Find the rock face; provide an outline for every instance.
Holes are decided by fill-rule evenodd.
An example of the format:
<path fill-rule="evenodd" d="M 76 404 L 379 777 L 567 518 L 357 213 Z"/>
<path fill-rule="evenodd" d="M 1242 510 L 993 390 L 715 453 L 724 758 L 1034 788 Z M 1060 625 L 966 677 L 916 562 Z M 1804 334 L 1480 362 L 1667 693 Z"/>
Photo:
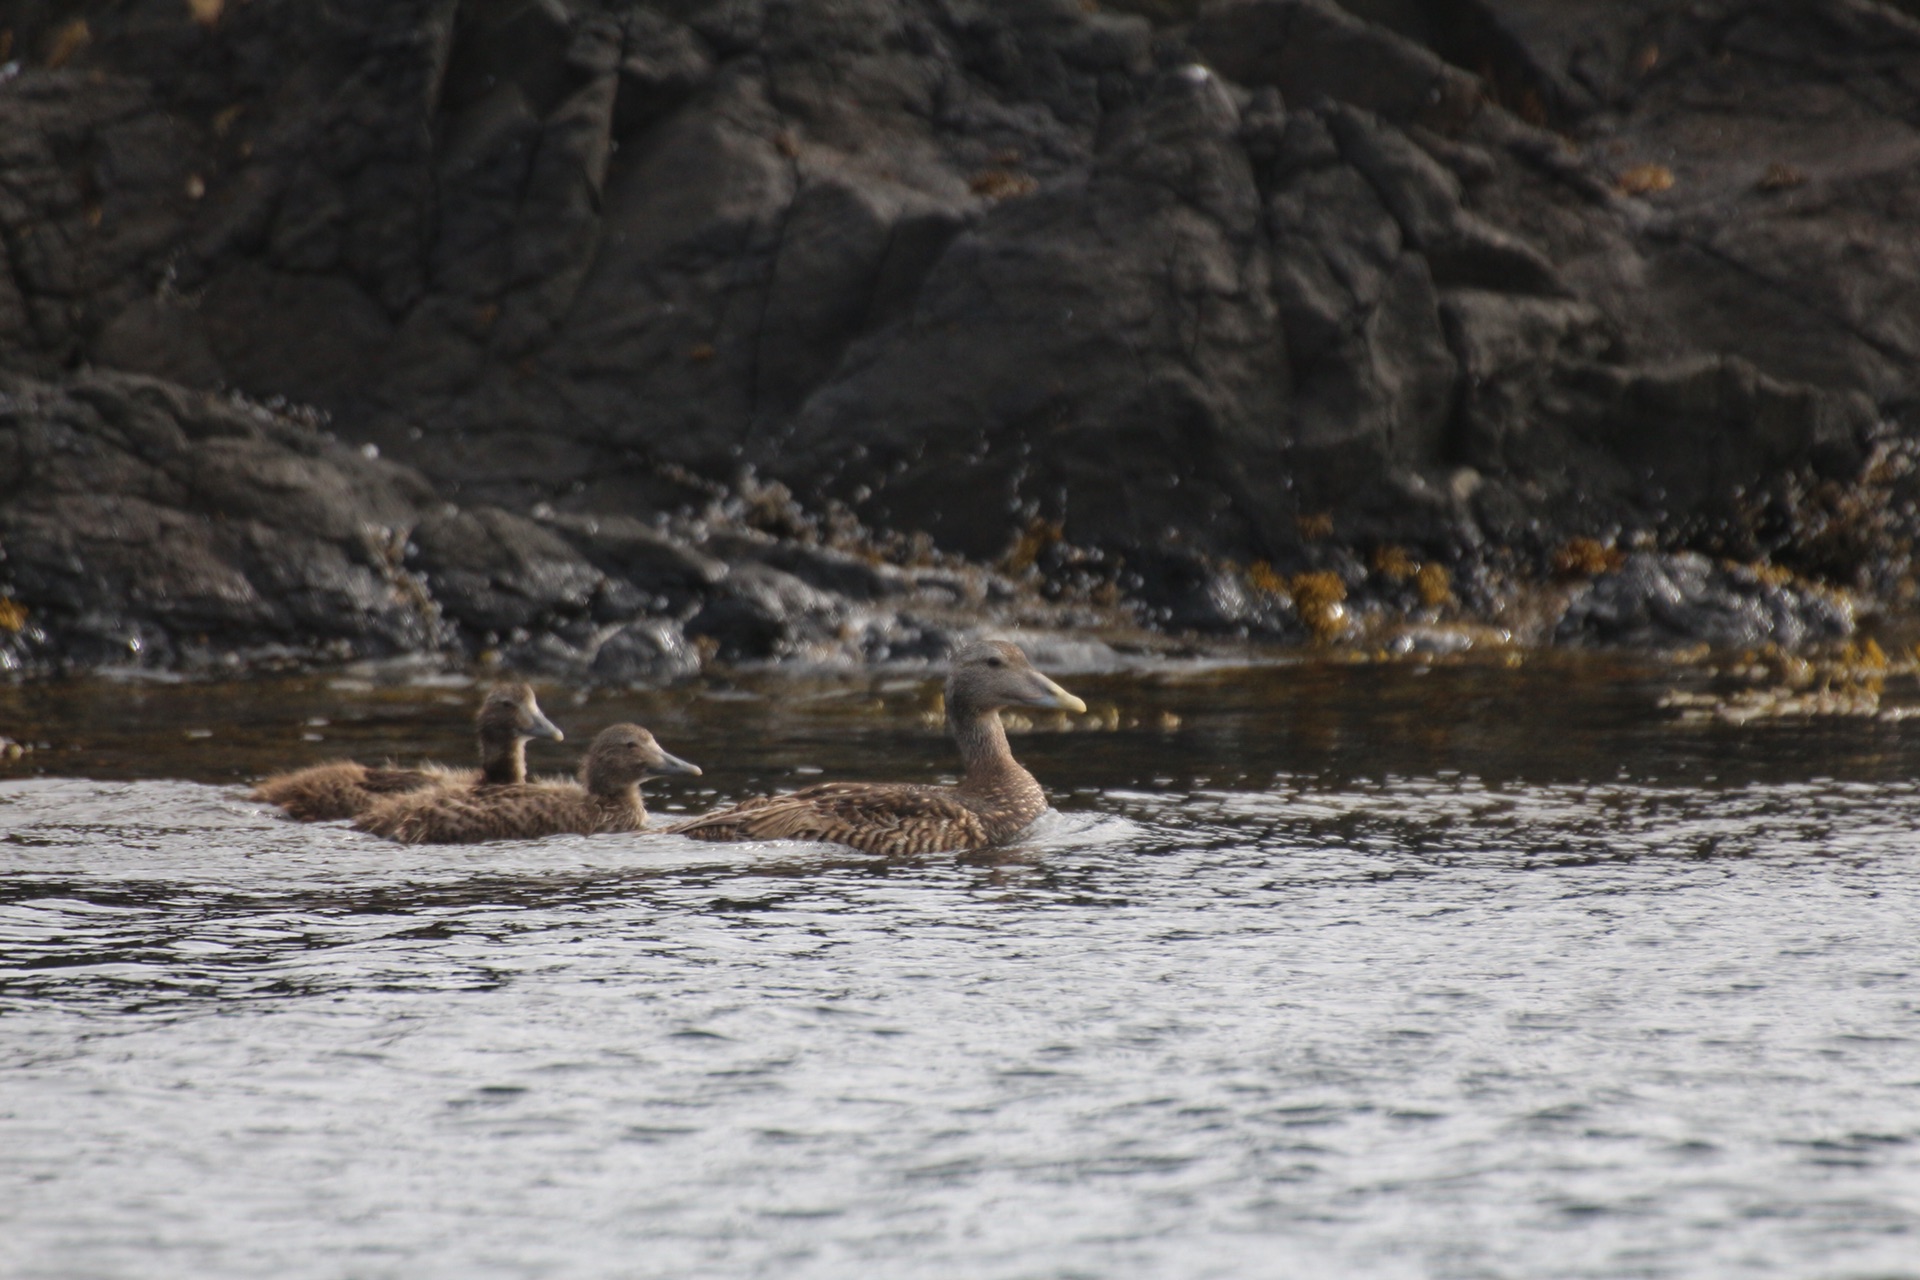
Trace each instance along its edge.
<path fill-rule="evenodd" d="M 0 373 L 0 667 L 0 672 L 51 673 L 122 667 L 214 672 L 419 655 L 463 662 L 486 658 L 522 672 L 592 683 L 633 683 L 675 678 L 700 669 L 700 644 L 733 661 L 801 656 L 855 661 L 944 652 L 987 584 L 953 572 L 888 569 L 889 600 L 877 603 L 814 587 L 766 561 L 863 563 L 841 552 L 780 541 L 714 513 L 671 534 L 626 517 L 529 519 L 490 505 L 448 505 L 416 471 L 380 459 L 374 446 L 346 447 L 311 421 L 143 376 L 88 372 L 51 383 Z M 720 555 L 703 554 L 695 541 L 710 540 Z"/>
<path fill-rule="evenodd" d="M 623 673 L 687 662 L 679 629 L 728 656 L 825 641 L 847 626 L 846 603 L 887 597 L 886 575 L 775 541 L 728 562 L 652 526 L 748 468 L 878 528 L 994 559 L 1037 530 L 1078 555 L 1037 561 L 1135 595 L 1169 622 L 1288 632 L 1232 565 L 1337 574 L 1359 590 L 1369 556 L 1403 546 L 1468 575 L 1488 558 L 1541 569 L 1569 538 L 1640 535 L 1671 551 L 1776 557 L 1850 586 L 1898 579 L 1908 528 L 1882 517 L 1872 537 L 1794 545 L 1805 494 L 1841 507 L 1913 421 L 1920 350 L 1920 20 L 1876 0 L 1466 0 L 1438 8 L 1390 0 L 1137 0 L 1100 9 L 1070 0 L 348 0 L 329 4 L 136 2 L 24 7 L 1 34 L 0 349 L 14 431 L 0 470 L 0 589 L 107 654 L 231 634 L 250 644 L 407 651 L 444 643 Z M 146 588 L 130 539 L 209 569 L 140 611 L 157 635 L 104 620 Z M 318 408 L 343 441 L 376 446 L 394 469 L 196 391 Z M 61 430 L 89 441 L 92 473 L 57 443 Z M 909 623 L 885 647 L 926 644 Z"/>
<path fill-rule="evenodd" d="M 341 446 L 288 419 L 147 378 L 83 374 L 58 387 L 0 374 L 0 538 L 11 595 L 26 603 L 27 615 L 0 635 L 14 666 L 38 657 L 83 667 L 118 663 L 171 666 L 226 650 L 275 648 L 339 655 L 419 649 L 436 640 L 439 620 L 403 564 L 404 531 L 431 491 L 420 478 Z"/>

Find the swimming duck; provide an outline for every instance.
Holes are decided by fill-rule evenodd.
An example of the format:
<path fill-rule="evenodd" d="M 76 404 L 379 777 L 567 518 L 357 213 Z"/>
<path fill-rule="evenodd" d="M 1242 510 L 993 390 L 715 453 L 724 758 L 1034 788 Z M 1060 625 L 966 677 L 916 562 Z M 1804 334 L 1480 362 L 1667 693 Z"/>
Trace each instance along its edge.
<path fill-rule="evenodd" d="M 716 841 L 791 839 L 829 841 L 888 855 L 967 850 L 1003 842 L 1028 827 L 1047 806 L 1040 783 L 1012 757 L 999 713 L 1004 707 L 1021 706 L 1084 712 L 1086 704 L 1034 669 L 1022 650 L 1004 641 L 977 641 L 955 654 L 945 687 L 946 721 L 966 767 L 958 786 L 840 782 L 814 785 L 783 796 L 756 799 L 667 828 L 697 839 Z"/>
<path fill-rule="evenodd" d="M 541 712 L 532 689 L 524 683 L 507 683 L 490 689 L 476 717 L 481 768 L 455 769 L 429 764 L 416 769 L 365 766 L 353 761 L 335 761 L 269 777 L 255 786 L 250 798 L 281 806 L 289 816 L 302 821 L 325 821 L 357 816 L 389 796 L 435 788 L 493 787 L 525 782 L 525 743 L 534 738 L 563 741 L 565 735 Z"/>
<path fill-rule="evenodd" d="M 636 831 L 645 827 L 647 815 L 637 786 L 646 778 L 667 774 L 700 775 L 699 767 L 665 752 L 647 730 L 635 724 L 616 724 L 600 732 L 591 744 L 579 776 L 584 786 L 566 782 L 541 782 L 472 789 L 433 789 L 392 797 L 359 816 L 356 828 L 403 843 L 470 843 L 500 839 L 529 839 L 558 834 L 593 834 Z"/>

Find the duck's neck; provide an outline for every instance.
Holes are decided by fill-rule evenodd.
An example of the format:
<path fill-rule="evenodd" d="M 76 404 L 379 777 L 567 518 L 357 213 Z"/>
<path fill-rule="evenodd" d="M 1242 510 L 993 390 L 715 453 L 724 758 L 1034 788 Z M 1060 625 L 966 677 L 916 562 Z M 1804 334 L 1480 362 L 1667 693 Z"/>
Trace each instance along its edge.
<path fill-rule="evenodd" d="M 987 781 L 1011 771 L 1025 773 L 1012 755 L 999 712 L 993 709 L 981 711 L 960 706 L 948 715 L 948 728 L 958 747 L 965 769 L 962 785 L 967 786 L 978 781 Z"/>
<path fill-rule="evenodd" d="M 586 780 L 586 788 L 593 802 L 605 810 L 630 813 L 642 821 L 646 815 L 638 781 L 616 782 L 594 778 L 590 773 Z"/>
<path fill-rule="evenodd" d="M 1004 839 L 1027 827 L 1046 807 L 1045 793 L 1035 778 L 1013 758 L 998 711 L 973 709 L 962 706 L 949 713 L 948 726 L 959 749 L 966 769 L 959 787 L 986 822 L 992 839 Z"/>
<path fill-rule="evenodd" d="M 523 783 L 526 777 L 525 758 L 525 740 L 513 735 L 501 742 L 483 735 L 480 740 L 481 770 L 481 783 L 488 785 L 504 785 Z"/>

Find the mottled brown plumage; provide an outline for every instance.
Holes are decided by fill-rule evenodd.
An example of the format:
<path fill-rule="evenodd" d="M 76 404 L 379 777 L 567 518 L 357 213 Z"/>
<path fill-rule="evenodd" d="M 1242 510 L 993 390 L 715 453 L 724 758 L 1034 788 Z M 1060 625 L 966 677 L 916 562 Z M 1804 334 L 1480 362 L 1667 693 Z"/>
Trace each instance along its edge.
<path fill-rule="evenodd" d="M 257 784 L 250 798 L 281 806 L 290 817 L 303 821 L 323 821 L 354 817 L 391 796 L 433 789 L 503 786 L 525 782 L 525 743 L 533 738 L 563 741 L 563 733 L 544 716 L 530 687 L 523 683 L 497 685 L 490 690 L 476 717 L 481 768 L 455 769 L 431 763 L 410 769 L 387 766 L 371 767 L 351 761 L 335 761 L 270 777 Z"/>
<path fill-rule="evenodd" d="M 647 778 L 663 774 L 699 775 L 701 769 L 664 751 L 647 730 L 632 724 L 618 724 L 605 729 L 593 740 L 580 774 L 584 786 L 561 782 L 541 782 L 485 788 L 428 790 L 397 796 L 375 806 L 357 819 L 356 828 L 403 843 L 471 843 L 501 839 L 528 839 L 560 834 L 595 834 L 641 830 L 647 817 L 638 787 Z"/>
<path fill-rule="evenodd" d="M 1035 670 L 1020 649 L 1007 642 L 980 641 L 956 654 L 946 685 L 947 722 L 966 766 L 962 782 L 952 787 L 916 784 L 824 783 L 781 796 L 756 799 L 668 828 L 697 839 L 716 841 L 791 839 L 829 841 L 880 854 L 911 854 L 972 849 L 1003 842 L 1028 827 L 1046 807 L 1045 793 L 1031 774 L 1013 759 L 998 712 L 1013 705 L 1085 711 L 1084 703 Z"/>

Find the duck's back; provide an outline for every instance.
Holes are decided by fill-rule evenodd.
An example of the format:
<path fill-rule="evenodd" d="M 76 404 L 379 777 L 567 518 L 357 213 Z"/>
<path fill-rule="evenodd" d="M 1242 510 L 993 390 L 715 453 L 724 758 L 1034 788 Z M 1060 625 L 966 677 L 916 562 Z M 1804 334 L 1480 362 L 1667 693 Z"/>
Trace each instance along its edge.
<path fill-rule="evenodd" d="M 843 844 L 869 852 L 893 855 L 965 850 L 991 844 L 998 837 L 979 801 L 952 787 L 907 784 L 823 783 L 784 795 L 756 799 L 668 828 L 693 838 L 712 841 L 775 839 L 817 840 Z"/>
<path fill-rule="evenodd" d="M 572 782 L 535 782 L 464 790 L 445 788 L 399 795 L 375 805 L 356 820 L 356 828 L 402 843 L 473 843 L 504 839 L 529 839 L 560 834 L 595 834 L 638 830 L 645 825 L 644 810 L 597 800 Z"/>
<path fill-rule="evenodd" d="M 479 770 L 462 770 L 430 765 L 415 769 L 365 766 L 353 761 L 336 761 L 268 777 L 255 786 L 250 798 L 282 807 L 290 817 L 303 821 L 329 821 L 358 816 L 388 797 L 442 788 L 471 786 L 479 780 Z"/>

